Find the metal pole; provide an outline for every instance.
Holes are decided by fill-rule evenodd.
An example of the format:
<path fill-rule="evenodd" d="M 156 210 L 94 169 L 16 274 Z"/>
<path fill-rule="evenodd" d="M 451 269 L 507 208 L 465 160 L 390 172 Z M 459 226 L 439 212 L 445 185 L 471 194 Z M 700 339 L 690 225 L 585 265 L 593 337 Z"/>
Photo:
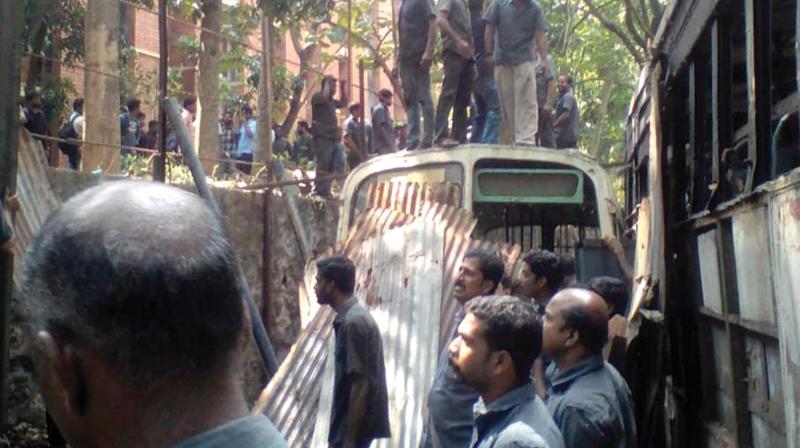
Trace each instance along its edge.
<path fill-rule="evenodd" d="M 159 7 L 159 97 L 164 99 L 167 95 L 168 65 L 167 7 L 167 0 L 159 0 Z M 155 181 L 166 182 L 166 177 L 167 149 L 166 147 L 167 127 L 167 120 L 165 108 L 161 101 L 159 101 L 159 137 L 158 141 L 159 157 L 154 160 L 154 177 Z"/>
<path fill-rule="evenodd" d="M 366 112 L 365 85 L 365 79 L 364 64 L 363 60 L 359 60 L 359 100 L 361 109 L 362 117 L 362 124 L 361 129 L 362 137 L 361 141 L 367 146 L 367 149 L 369 149 L 369 145 L 367 143 L 366 132 L 366 128 L 365 124 L 367 119 Z"/>
<path fill-rule="evenodd" d="M 184 157 L 184 162 L 188 165 L 193 176 L 198 193 L 207 201 L 217 216 L 221 219 L 221 215 L 215 199 L 207 183 L 205 174 L 181 117 L 181 109 L 177 102 L 174 98 L 164 98 L 162 101 L 170 122 L 175 132 Z M 276 356 L 260 314 L 255 304 L 243 270 L 237 258 L 237 268 L 239 280 L 242 287 L 251 321 L 253 335 L 269 378 L 276 373 L 278 366 Z"/>
<path fill-rule="evenodd" d="M 348 90 L 348 94 L 353 91 L 352 86 L 352 64 L 353 66 L 352 52 L 352 0 L 348 0 L 347 7 L 347 14 L 348 20 L 347 31 L 347 74 Z"/>
<path fill-rule="evenodd" d="M 272 127 L 271 110 L 271 90 L 270 86 L 271 64 L 271 48 L 269 32 L 270 30 L 269 21 L 265 11 L 262 11 L 261 25 L 262 39 L 261 80 L 262 87 L 260 97 L 259 126 L 259 137 L 263 153 L 263 161 L 266 167 L 268 181 L 271 181 L 273 175 L 271 167 L 272 153 L 272 146 L 271 131 Z"/>
<path fill-rule="evenodd" d="M 20 84 L 20 72 L 19 67 L 20 55 L 18 43 L 19 33 L 19 24 L 22 19 L 20 6 L 23 2 L 13 1 L 0 2 L 0 21 L 6 24 L 0 30 L 0 60 L 4 61 L 0 70 L 0 91 L 5 93 L 0 99 L 0 197 L 6 194 L 11 195 L 16 192 L 17 168 L 17 155 L 19 140 L 18 103 Z M 14 259 L 13 254 L 0 252 L 0 428 L 4 429 L 7 422 L 9 347 L 9 320 L 13 286 L 13 273 Z"/>

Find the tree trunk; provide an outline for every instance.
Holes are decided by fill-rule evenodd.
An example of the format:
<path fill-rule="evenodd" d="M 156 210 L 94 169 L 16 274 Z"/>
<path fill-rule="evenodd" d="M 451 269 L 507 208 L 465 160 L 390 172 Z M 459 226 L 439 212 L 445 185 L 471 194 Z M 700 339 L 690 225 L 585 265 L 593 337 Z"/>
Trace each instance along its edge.
<path fill-rule="evenodd" d="M 304 104 L 303 97 L 306 82 L 293 91 L 288 111 L 280 127 L 286 136 L 290 130 L 292 128 Z M 304 46 L 300 38 L 300 30 L 296 29 L 290 29 L 290 38 L 295 51 L 298 54 L 299 64 L 298 76 L 303 76 L 302 74 L 308 72 L 308 55 L 315 50 L 317 44 L 311 44 Z"/>
<path fill-rule="evenodd" d="M 595 123 L 596 127 L 589 152 L 592 156 L 596 157 L 602 162 L 604 162 L 609 148 L 602 148 L 602 155 L 601 152 L 601 145 L 605 131 L 604 125 L 607 120 L 607 113 L 610 100 L 614 87 L 617 83 L 611 79 L 606 79 L 604 82 L 600 97 L 600 106 L 596 116 L 601 117 L 601 122 Z"/>
<path fill-rule="evenodd" d="M 119 78 L 109 76 L 99 73 L 118 73 L 119 3 L 105 0 L 87 0 L 85 23 L 85 66 L 84 81 L 86 86 L 92 86 L 85 91 L 84 113 L 85 119 L 85 137 L 87 141 L 101 143 L 109 146 L 83 144 L 83 171 L 92 171 L 98 168 L 107 173 L 118 173 L 120 169 L 120 123 L 118 118 L 120 110 L 119 93 Z"/>
<path fill-rule="evenodd" d="M 219 108 L 219 56 L 220 48 L 218 34 L 221 29 L 221 0 L 203 0 L 202 7 L 203 16 L 202 20 L 201 45 L 202 50 L 199 59 L 199 91 L 198 112 L 200 117 L 199 128 L 199 137 L 196 143 L 199 156 L 205 172 L 210 175 L 216 162 L 210 159 L 219 158 L 219 130 L 218 126 Z"/>

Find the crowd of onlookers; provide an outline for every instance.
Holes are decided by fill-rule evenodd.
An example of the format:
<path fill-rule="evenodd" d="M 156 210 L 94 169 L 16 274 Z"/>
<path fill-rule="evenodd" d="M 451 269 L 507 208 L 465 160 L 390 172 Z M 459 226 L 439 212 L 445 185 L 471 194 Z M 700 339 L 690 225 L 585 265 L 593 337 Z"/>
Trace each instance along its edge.
<path fill-rule="evenodd" d="M 373 155 L 438 146 L 448 147 L 464 143 L 506 144 L 555 148 L 574 148 L 577 144 L 579 121 L 578 103 L 572 91 L 572 77 L 564 72 L 559 76 L 547 47 L 545 14 L 536 0 L 437 0 L 402 0 L 397 15 L 398 41 L 394 64 L 396 85 L 401 87 L 408 124 L 395 124 L 392 115 L 395 93 L 385 88 L 375 93 L 375 104 L 364 114 L 364 104 L 349 103 L 345 81 L 339 83 L 331 76 L 323 77 L 320 90 L 311 97 L 311 120 L 296 122 L 293 142 L 289 141 L 290 131 L 275 123 L 272 130 L 273 152 L 285 160 L 312 162 L 320 179 L 340 176 Z M 258 150 L 258 123 L 250 106 L 222 109 L 219 121 L 218 161 L 224 174 L 239 172 L 250 174 L 254 155 Z M 159 121 L 147 119 L 137 98 L 127 100 L 120 113 L 121 155 L 134 154 L 137 148 L 154 149 L 158 147 Z M 47 135 L 47 127 L 39 93 L 31 92 L 25 98 L 24 123 L 32 133 Z M 83 134 L 82 100 L 77 98 L 58 135 L 63 140 L 76 139 Z M 438 100 L 434 107 L 430 78 L 437 38 L 440 34 L 443 77 Z M 197 127 L 197 98 L 189 96 L 183 100 L 182 118 L 192 141 Z M 80 164 L 80 143 L 61 141 L 59 145 L 74 169 Z M 178 143 L 174 132 L 167 127 L 167 151 L 178 151 Z M 324 180 L 314 189 L 318 195 L 330 195 L 330 182 Z M 349 111 L 341 126 L 336 112 L 340 109 Z"/>
<path fill-rule="evenodd" d="M 249 329 L 234 253 L 219 217 L 203 199 L 191 193 L 159 183 L 120 181 L 100 184 L 71 198 L 45 222 L 32 242 L 23 263 L 22 297 L 25 328 L 37 381 L 51 417 L 72 446 L 155 446 L 188 448 L 288 446 L 267 417 L 250 415 L 240 384 Z M 608 363 L 614 344 L 614 320 L 628 309 L 628 292 L 623 281 L 609 277 L 592 278 L 585 284 L 575 283 L 575 260 L 543 250 L 525 254 L 519 279 L 506 278 L 504 261 L 498 253 L 479 249 L 466 253 L 456 274 L 452 295 L 459 305 L 428 393 L 420 447 L 633 448 L 638 445 L 631 393 L 619 370 L 623 357 Z M 364 448 L 392 434 L 381 330 L 368 310 L 356 298 L 356 266 L 346 256 L 336 255 L 316 261 L 316 301 L 334 309 L 334 382 L 329 414 L 328 447 Z M 0 220 L 0 249 L 8 250 L 9 228 Z M 163 227 L 163 221 L 193 223 L 188 235 L 181 226 Z"/>

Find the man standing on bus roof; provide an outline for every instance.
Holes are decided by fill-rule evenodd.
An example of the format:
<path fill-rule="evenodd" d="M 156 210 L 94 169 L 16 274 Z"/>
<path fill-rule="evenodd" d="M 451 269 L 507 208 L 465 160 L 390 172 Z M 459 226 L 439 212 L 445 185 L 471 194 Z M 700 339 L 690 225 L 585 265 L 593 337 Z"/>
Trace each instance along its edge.
<path fill-rule="evenodd" d="M 311 133 L 313 137 L 316 165 L 316 179 L 327 177 L 337 171 L 337 156 L 343 156 L 343 154 L 335 154 L 339 149 L 338 145 L 341 135 L 335 110 L 347 107 L 347 99 L 346 82 L 341 82 L 341 95 L 339 99 L 335 99 L 337 85 L 337 81 L 335 77 L 328 75 L 323 78 L 321 85 L 321 91 L 315 94 L 311 99 L 312 107 L 312 118 Z M 332 180 L 327 179 L 315 182 L 314 194 L 324 197 L 330 197 L 331 193 Z"/>
<path fill-rule="evenodd" d="M 625 381 L 616 369 L 603 360 L 602 351 L 608 335 L 608 307 L 602 298 L 595 292 L 585 289 L 570 288 L 563 290 L 554 296 L 547 306 L 543 323 L 543 353 L 554 360 L 550 385 L 547 394 L 547 406 L 562 434 L 566 447 L 597 448 L 635 448 L 637 444 L 636 425 L 630 391 Z"/>
<path fill-rule="evenodd" d="M 495 74 L 496 86 L 499 96 L 503 121 L 513 136 L 513 143 L 522 146 L 532 146 L 536 144 L 536 136 L 538 128 L 538 110 L 535 67 L 537 58 L 542 66 L 546 65 L 547 57 L 547 46 L 545 34 L 546 24 L 543 12 L 536 0 L 494 0 L 485 14 L 486 24 L 485 39 L 487 63 L 495 65 Z M 534 40 L 537 47 L 534 51 Z"/>
<path fill-rule="evenodd" d="M 472 83 L 474 75 L 474 47 L 472 39 L 471 19 L 467 0 L 438 0 L 438 16 L 437 23 L 442 33 L 444 77 L 442 81 L 440 97 L 437 104 L 435 120 L 435 142 L 443 146 L 449 146 L 466 142 L 467 120 L 467 111 L 471 99 Z M 452 129 L 448 132 L 448 123 L 452 109 Z"/>
<path fill-rule="evenodd" d="M 430 82 L 430 68 L 432 63 L 436 31 L 436 14 L 431 0 L 401 0 L 398 20 L 399 46 L 397 56 L 398 71 L 403 88 L 403 93 L 407 110 L 408 126 L 408 149 L 413 150 L 418 148 L 425 149 L 432 146 L 434 129 L 434 110 Z M 424 124 L 424 133 L 420 127 L 420 113 Z"/>
<path fill-rule="evenodd" d="M 578 130 L 579 114 L 577 101 L 571 89 L 573 81 L 571 76 L 566 74 L 561 74 L 558 79 L 559 98 L 556 106 L 555 115 L 556 117 L 553 126 L 556 137 L 556 147 L 560 149 L 577 147 L 577 134 Z"/>

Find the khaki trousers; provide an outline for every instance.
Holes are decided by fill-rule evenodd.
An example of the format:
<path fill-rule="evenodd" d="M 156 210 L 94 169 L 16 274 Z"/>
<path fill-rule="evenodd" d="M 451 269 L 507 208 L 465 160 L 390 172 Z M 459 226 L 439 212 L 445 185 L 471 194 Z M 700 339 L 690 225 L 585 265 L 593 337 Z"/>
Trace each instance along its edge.
<path fill-rule="evenodd" d="M 527 145 L 532 146 L 536 144 L 536 135 L 538 128 L 538 108 L 536 92 L 536 76 L 533 62 L 527 62 L 517 65 L 497 65 L 495 69 L 495 76 L 497 91 L 499 96 L 503 123 L 505 130 L 512 135 L 512 143 L 518 145 Z"/>

